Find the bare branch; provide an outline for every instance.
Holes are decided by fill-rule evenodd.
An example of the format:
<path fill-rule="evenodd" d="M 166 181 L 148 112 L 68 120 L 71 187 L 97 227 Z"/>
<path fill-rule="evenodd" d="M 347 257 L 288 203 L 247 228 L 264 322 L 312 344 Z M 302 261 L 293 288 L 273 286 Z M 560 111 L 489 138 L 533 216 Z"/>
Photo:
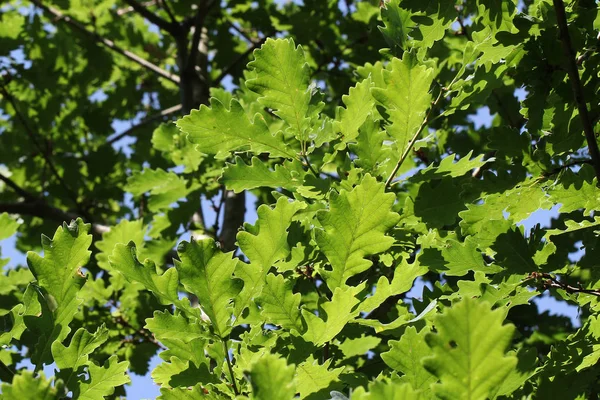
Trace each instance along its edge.
<path fill-rule="evenodd" d="M 69 222 L 77 218 L 78 215 L 68 212 L 66 212 L 58 208 L 51 206 L 42 200 L 38 200 L 34 201 L 28 201 L 12 203 L 0 203 L 0 212 L 6 212 L 10 214 L 15 214 L 33 216 L 45 219 L 53 220 L 59 222 Z M 92 223 L 92 232 L 97 235 L 101 235 L 111 229 L 107 225 Z"/>
<path fill-rule="evenodd" d="M 2 174 L 0 174 L 0 180 L 2 181 L 9 187 L 13 190 L 20 196 L 29 201 L 33 201 L 36 200 L 36 196 L 28 192 L 19 186 L 13 181 L 9 178 L 5 176 Z"/>
<path fill-rule="evenodd" d="M 135 0 L 123 0 L 139 14 L 153 24 L 157 26 L 161 29 L 169 33 L 174 36 L 179 36 L 183 33 L 180 25 L 176 23 L 167 21 L 152 12 L 147 8 L 143 5 L 139 3 Z"/>
<path fill-rule="evenodd" d="M 129 6 L 121 9 L 118 9 L 116 13 L 117 16 L 121 16 L 134 11 L 133 7 Z M 152 0 L 143 3 L 141 4 L 145 7 L 149 7 L 155 5 L 157 2 L 157 0 Z"/>
<path fill-rule="evenodd" d="M 583 159 L 585 160 L 579 160 L 573 161 L 557 167 L 549 171 L 545 171 L 542 175 L 542 178 L 547 178 L 551 176 L 555 175 L 566 169 L 577 165 L 588 164 L 593 165 L 592 160 L 588 159 Z"/>
<path fill-rule="evenodd" d="M 585 101 L 584 94 L 576 62 L 575 52 L 573 48 L 568 30 L 567 21 L 564 4 L 562 0 L 553 0 L 554 7 L 560 32 L 560 37 L 562 45 L 566 58 L 566 63 L 567 71 L 582 124 L 585 136 L 595 172 L 599 185 L 600 183 L 600 151 L 589 115 L 587 105 Z"/>
<path fill-rule="evenodd" d="M 540 285 L 542 290 L 547 290 L 551 288 L 555 288 L 564 290 L 568 293 L 574 294 L 579 293 L 588 294 L 600 297 L 600 289 L 586 289 L 580 286 L 573 286 L 566 283 L 560 281 L 554 276 L 548 273 L 533 272 L 523 281 L 532 280 L 537 281 Z"/>
<path fill-rule="evenodd" d="M 31 0 L 34 4 L 53 16 L 59 21 L 63 21 L 72 28 L 81 32 L 114 51 L 126 57 L 141 66 L 153 72 L 157 75 L 178 84 L 180 80 L 178 76 L 167 71 L 157 66 L 127 50 L 125 50 L 116 45 L 113 41 L 106 39 L 95 33 L 87 30 L 85 26 L 76 20 L 47 5 L 43 4 L 42 0 Z"/>
<path fill-rule="evenodd" d="M 107 140 L 106 145 L 111 145 L 126 136 L 130 135 L 135 131 L 151 123 L 162 119 L 178 112 L 182 109 L 182 105 L 177 105 L 163 110 L 159 113 L 155 115 L 149 117 L 143 120 L 139 123 L 131 127 L 125 131 Z"/>
<path fill-rule="evenodd" d="M 177 20 L 174 15 L 166 0 L 159 0 L 159 2 L 164 10 L 165 10 L 172 22 L 173 23 L 178 24 Z"/>

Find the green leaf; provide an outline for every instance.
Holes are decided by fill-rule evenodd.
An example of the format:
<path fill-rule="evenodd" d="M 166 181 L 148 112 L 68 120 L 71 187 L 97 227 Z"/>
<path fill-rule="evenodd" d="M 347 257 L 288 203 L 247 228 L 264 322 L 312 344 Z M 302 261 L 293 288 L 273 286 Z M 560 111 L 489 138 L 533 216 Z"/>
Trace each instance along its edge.
<path fill-rule="evenodd" d="M 32 371 L 21 370 L 18 374 L 14 375 L 11 384 L 3 383 L 1 388 L 2 395 L 2 399 L 9 400 L 21 400 L 25 399 L 48 400 L 55 400 L 59 398 L 56 389 L 52 386 L 51 381 L 46 379 L 42 371 L 37 377 Z"/>
<path fill-rule="evenodd" d="M 434 70 L 419 64 L 415 57 L 405 52 L 402 60 L 394 58 L 384 72 L 386 88 L 372 88 L 371 92 L 374 98 L 385 107 L 389 116 L 388 120 L 390 124 L 385 128 L 389 135 L 395 139 L 399 154 L 403 154 L 411 139 L 417 132 L 426 117 L 431 101 L 430 87 L 434 77 Z"/>
<path fill-rule="evenodd" d="M 260 295 L 256 300 L 261 306 L 261 313 L 268 323 L 280 326 L 284 329 L 289 330 L 293 329 L 300 333 L 304 332 L 300 310 L 301 295 L 299 293 L 293 294 L 294 281 L 290 280 L 285 280 L 282 275 L 267 274 L 266 279 L 266 283 L 262 290 Z"/>
<path fill-rule="evenodd" d="M 49 314 L 44 318 L 51 318 L 51 323 L 47 324 L 42 320 L 31 320 L 25 324 L 31 329 L 35 324 L 42 334 L 31 360 L 38 366 L 42 363 L 51 363 L 50 347 L 55 340 L 62 341 L 70 331 L 69 325 L 82 302 L 78 297 L 78 292 L 85 283 L 86 279 L 83 275 L 80 268 L 87 264 L 91 253 L 88 249 L 92 241 L 92 236 L 88 234 L 91 225 L 84 223 L 80 218 L 68 225 L 64 223 L 62 227 L 58 228 L 53 238 L 42 236 L 43 257 L 31 251 L 27 253 L 27 263 L 38 284 L 44 291 L 43 300 Z"/>
<path fill-rule="evenodd" d="M 74 398 L 82 400 L 104 400 L 105 397 L 111 395 L 117 387 L 130 382 L 130 380 L 126 373 L 129 363 L 125 361 L 118 362 L 118 356 L 111 356 L 104 364 L 104 366 L 98 366 L 91 364 L 89 368 L 89 378 L 88 382 L 81 384 L 79 388 L 78 392 L 74 392 Z"/>
<path fill-rule="evenodd" d="M 178 247 L 178 251 L 181 261 L 176 261 L 176 267 L 181 279 L 182 284 L 188 292 L 197 296 L 199 304 L 210 320 L 217 336 L 225 339 L 231 330 L 233 310 L 233 300 L 239 292 L 241 287 L 240 282 L 233 278 L 233 273 L 239 261 L 232 258 L 234 252 L 222 253 L 212 238 L 198 241 L 182 242 Z"/>
<path fill-rule="evenodd" d="M 88 356 L 104 343 L 108 340 L 109 334 L 108 330 L 104 325 L 98 328 L 96 332 L 92 334 L 83 328 L 78 329 L 73 336 L 68 347 L 57 341 L 52 344 L 52 354 L 57 367 L 61 370 L 57 376 L 63 379 L 66 386 L 70 389 L 69 382 L 80 373 L 79 368 L 88 364 L 90 360 Z"/>
<path fill-rule="evenodd" d="M 300 398 L 305 398 L 309 395 L 317 392 L 328 387 L 333 382 L 337 381 L 344 368 L 329 369 L 332 361 L 331 358 L 320 365 L 311 354 L 307 360 L 297 365 L 294 380 L 296 387 L 296 391 L 300 394 Z"/>
<path fill-rule="evenodd" d="M 267 165 L 257 157 L 251 158 L 251 165 L 247 165 L 240 157 L 235 157 L 235 164 L 228 164 L 223 171 L 221 180 L 225 185 L 228 190 L 232 190 L 236 193 L 261 187 L 278 188 L 283 188 L 291 191 L 295 191 L 297 187 L 302 185 L 305 173 L 302 169 L 301 164 L 297 161 L 291 162 L 287 161 L 282 165 L 275 165 L 272 171 Z"/>
<path fill-rule="evenodd" d="M 419 400 L 425 399 L 429 398 L 420 392 L 415 390 L 408 384 L 404 383 L 404 384 L 393 382 L 374 381 L 369 383 L 368 392 L 365 392 L 364 387 L 359 387 L 352 395 L 351 400 Z"/>
<path fill-rule="evenodd" d="M 246 86 L 251 90 L 259 94 L 258 102 L 265 107 L 272 109 L 274 113 L 287 123 L 298 140 L 303 141 L 308 140 L 305 133 L 309 121 L 307 115 L 311 98 L 309 89 L 310 69 L 305 59 L 303 50 L 301 46 L 296 47 L 292 39 L 274 39 L 268 38 L 261 48 L 254 51 L 255 60 L 248 64 L 248 68 L 255 71 L 255 78 L 246 81 Z"/>
<path fill-rule="evenodd" d="M 290 247 L 288 243 L 288 229 L 295 214 L 306 207 L 305 203 L 290 200 L 285 197 L 280 197 L 273 209 L 265 205 L 260 206 L 257 211 L 258 219 L 255 226 L 247 226 L 247 231 L 238 232 L 237 239 L 239 247 L 249 260 L 250 264 L 240 264 L 234 275 L 244 281 L 244 286 L 236 301 L 236 315 L 240 315 L 243 310 L 260 291 L 264 284 L 265 278 L 271 267 L 275 266 L 276 262 L 284 260 L 290 254 Z"/>
<path fill-rule="evenodd" d="M 359 314 L 359 309 L 357 306 L 360 302 L 355 296 L 365 287 L 364 283 L 357 287 L 347 287 L 343 289 L 339 287 L 334 290 L 331 301 L 322 304 L 322 308 L 324 312 L 324 318 L 319 317 L 305 309 L 302 309 L 302 314 L 306 322 L 308 330 L 302 335 L 305 340 L 313 343 L 318 347 L 333 339 L 344 327 L 347 323 Z"/>
<path fill-rule="evenodd" d="M 0 214 L 0 241 L 8 238 L 15 234 L 20 224 L 18 221 L 11 217 L 8 213 L 5 212 Z"/>
<path fill-rule="evenodd" d="M 266 354 L 257 361 L 252 367 L 249 373 L 249 377 L 252 389 L 252 399 L 260 400 L 291 399 L 295 396 L 294 379 L 294 375 L 295 369 L 293 365 L 287 365 L 286 361 L 273 354 Z"/>
<path fill-rule="evenodd" d="M 342 96 L 342 100 L 346 108 L 339 108 L 339 116 L 336 122 L 336 127 L 342 134 L 346 142 L 356 139 L 359 134 L 359 129 L 367 119 L 371 117 L 375 102 L 369 91 L 373 85 L 371 78 L 366 78 L 349 89 L 349 94 Z"/>
<path fill-rule="evenodd" d="M 392 158 L 393 150 L 391 146 L 384 144 L 388 137 L 386 132 L 380 129 L 379 121 L 375 120 L 371 113 L 367 118 L 363 125 L 359 128 L 359 132 L 356 144 L 349 144 L 350 150 L 356 154 L 358 158 L 355 162 L 357 166 L 374 175 L 380 175 L 382 174 L 378 171 L 390 163 L 387 162 Z"/>
<path fill-rule="evenodd" d="M 464 276 L 470 271 L 480 271 L 488 274 L 500 272 L 502 268 L 495 266 L 489 266 L 484 263 L 483 257 L 477 246 L 477 243 L 472 236 L 467 236 L 462 243 L 451 237 L 442 238 L 434 231 L 430 231 L 428 234 L 420 237 L 417 242 L 421 244 L 422 251 L 418 257 L 419 262 L 432 270 L 438 271 L 450 276 Z"/>
<path fill-rule="evenodd" d="M 124 189 L 135 196 L 139 196 L 150 191 L 150 198 L 148 202 L 148 207 L 150 211 L 155 212 L 167 208 L 173 203 L 185 197 L 197 188 L 197 184 L 193 184 L 188 187 L 186 180 L 173 172 L 167 172 L 159 168 L 155 170 L 146 168 L 141 172 L 137 172 L 127 179 L 127 184 Z"/>
<path fill-rule="evenodd" d="M 546 231 L 546 237 L 556 236 L 576 231 L 588 229 L 594 227 L 600 227 L 600 216 L 594 216 L 593 221 L 585 220 L 580 221 L 582 222 L 578 222 L 571 220 L 566 220 L 564 221 L 566 228 L 565 230 L 559 229 L 550 229 Z"/>
<path fill-rule="evenodd" d="M 414 214 L 419 217 L 426 223 L 429 228 L 441 228 L 446 225 L 452 225 L 458 217 L 458 213 L 465 208 L 465 203 L 460 194 L 460 188 L 456 186 L 452 178 L 446 177 L 440 181 L 426 182 L 421 185 L 414 204 Z"/>
<path fill-rule="evenodd" d="M 420 171 L 411 178 L 411 181 L 418 182 L 425 181 L 429 181 L 446 177 L 459 177 L 477 168 L 481 167 L 487 163 L 495 161 L 493 157 L 484 160 L 484 155 L 480 155 L 472 159 L 471 158 L 473 151 L 471 150 L 468 154 L 461 158 L 455 163 L 456 154 L 452 154 L 443 158 L 437 167 L 434 167 L 433 163 L 428 167 Z"/>
<path fill-rule="evenodd" d="M 378 337 L 372 336 L 367 336 L 363 334 L 362 336 L 354 339 L 348 338 L 343 341 L 338 347 L 343 353 L 345 358 L 349 358 L 357 356 L 365 355 L 369 351 L 375 348 L 380 343 L 382 339 Z"/>
<path fill-rule="evenodd" d="M 398 295 L 407 292 L 413 287 L 413 283 L 416 278 L 423 275 L 428 272 L 427 268 L 417 262 L 410 264 L 404 259 L 395 269 L 391 283 L 384 275 L 379 278 L 375 287 L 375 292 L 372 296 L 368 297 L 361 303 L 360 308 L 361 312 L 369 313 L 381 305 L 385 300 L 391 296 Z"/>
<path fill-rule="evenodd" d="M 203 338 L 207 336 L 207 334 L 202 325 L 200 325 L 199 321 L 195 321 L 186 318 L 182 315 L 174 315 L 166 311 L 163 312 L 155 311 L 153 317 L 145 320 L 146 323 L 145 328 L 152 332 L 158 340 L 162 340 L 163 338 L 180 340 L 186 343 L 199 338 Z"/>
<path fill-rule="evenodd" d="M 408 50 L 409 35 L 415 24 L 411 19 L 411 13 L 408 11 L 400 7 L 399 1 L 386 1 L 381 8 L 381 18 L 385 26 L 380 26 L 378 27 L 394 54 L 398 54 L 405 50 Z"/>
<path fill-rule="evenodd" d="M 161 388 L 161 396 L 158 397 L 158 399 L 163 400 L 220 400 L 224 398 L 220 395 L 209 391 L 203 388 L 202 384 L 199 384 L 189 388 Z"/>
<path fill-rule="evenodd" d="M 440 380 L 440 384 L 434 385 L 434 392 L 440 399 L 465 399 L 469 400 L 486 399 L 499 387 L 517 363 L 516 357 L 506 355 L 506 351 L 510 344 L 514 330 L 513 325 L 502 325 L 505 315 L 504 309 L 491 310 L 489 304 L 467 297 L 434 319 L 435 333 L 426 334 L 427 343 L 433 353 L 432 357 L 423 359 L 425 368 Z"/>
<path fill-rule="evenodd" d="M 403 375 L 401 379 L 409 383 L 413 389 L 422 389 L 427 390 L 431 384 L 435 382 L 436 378 L 428 372 L 422 364 L 422 360 L 431 354 L 429 348 L 425 342 L 425 336 L 430 329 L 423 329 L 418 333 L 415 327 L 410 326 L 406 328 L 399 341 L 393 340 L 389 342 L 390 347 L 389 351 L 381 354 L 381 357 L 385 363 L 396 371 L 400 371 Z"/>
<path fill-rule="evenodd" d="M 185 167 L 184 172 L 188 173 L 198 170 L 200 164 L 203 158 L 202 154 L 196 151 L 195 146 L 190 143 L 182 132 L 178 130 L 176 125 L 172 123 L 162 124 L 154 131 L 152 137 L 152 143 L 155 148 L 163 153 L 164 157 L 171 160 L 176 165 L 182 165 Z"/>
<path fill-rule="evenodd" d="M 130 242 L 134 242 L 137 248 L 142 248 L 144 244 L 144 239 L 145 231 L 142 219 L 131 221 L 124 219 L 108 231 L 102 234 L 102 240 L 96 242 L 95 245 L 101 251 L 95 256 L 99 266 L 104 269 L 110 270 L 110 264 L 108 260 L 116 244 L 126 244 Z"/>
<path fill-rule="evenodd" d="M 177 270 L 174 268 L 167 269 L 162 275 L 158 275 L 155 263 L 147 259 L 141 264 L 137 258 L 135 243 L 129 242 L 127 245 L 121 244 L 116 245 L 111 256 L 109 257 L 109 261 L 112 268 L 119 272 L 130 282 L 139 282 L 148 290 L 152 291 L 163 304 L 175 304 L 182 308 L 185 308 L 178 297 L 178 292 L 179 282 Z"/>
<path fill-rule="evenodd" d="M 597 180 L 591 167 L 586 165 L 576 174 L 570 170 L 566 170 L 561 176 L 558 184 L 554 185 L 549 192 L 551 200 L 554 204 L 561 204 L 560 213 L 569 213 L 583 208 L 587 216 L 591 211 L 600 209 L 600 192 L 597 187 Z"/>
<path fill-rule="evenodd" d="M 315 237 L 318 245 L 331 264 L 331 270 L 323 270 L 321 273 L 331 291 L 346 284 L 347 279 L 369 269 L 372 263 L 364 257 L 386 251 L 395 240 L 384 233 L 393 227 L 399 219 L 398 215 L 391 210 L 396 196 L 384 192 L 384 184 L 378 183 L 376 179 L 367 174 L 359 185 L 350 191 L 341 190 L 339 195 L 331 192 L 330 211 L 320 211 L 317 215 L 323 229 L 315 230 Z"/>
<path fill-rule="evenodd" d="M 281 135 L 272 135 L 262 116 L 257 115 L 252 123 L 237 99 L 232 101 L 229 109 L 216 99 L 212 98 L 209 107 L 202 105 L 199 110 L 194 110 L 187 116 L 177 121 L 177 126 L 188 138 L 192 143 L 196 144 L 196 150 L 206 154 L 215 154 L 219 158 L 224 158 L 234 151 L 249 151 L 255 154 L 268 153 L 273 157 L 282 157 L 292 159 L 296 158 L 295 152 L 285 144 Z"/>

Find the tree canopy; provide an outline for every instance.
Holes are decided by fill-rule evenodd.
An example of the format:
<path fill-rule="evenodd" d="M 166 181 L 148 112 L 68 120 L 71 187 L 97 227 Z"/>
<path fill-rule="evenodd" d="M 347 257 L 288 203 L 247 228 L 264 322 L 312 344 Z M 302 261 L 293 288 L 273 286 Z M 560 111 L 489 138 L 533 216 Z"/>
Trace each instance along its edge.
<path fill-rule="evenodd" d="M 132 375 L 141 375 L 160 389 L 160 399 L 424 399 L 597 398 L 600 391 L 600 264 L 600 153 L 598 149 L 600 12 L 594 0 L 289 0 L 6 0 L 0 7 L 0 239 L 15 238 L 16 250 L 27 254 L 26 265 L 0 258 L 0 399 L 99 399 L 124 397 Z M 546 295 L 578 308 L 578 321 L 538 310 L 534 300 Z M 540 210 L 550 210 L 552 218 L 527 230 L 524 226 Z M 490 113 L 490 124 L 479 124 L 477 118 L 484 110 Z M 158 355 L 160 363 L 151 370 L 149 361 Z"/>

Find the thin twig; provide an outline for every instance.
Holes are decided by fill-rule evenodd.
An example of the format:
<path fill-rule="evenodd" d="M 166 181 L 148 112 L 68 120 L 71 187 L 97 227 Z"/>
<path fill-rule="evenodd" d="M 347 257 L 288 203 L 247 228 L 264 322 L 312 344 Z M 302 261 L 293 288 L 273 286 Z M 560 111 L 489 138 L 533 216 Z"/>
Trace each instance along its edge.
<path fill-rule="evenodd" d="M 166 0 L 160 0 L 159 2 L 164 10 L 165 10 L 171 20 L 172 23 L 177 24 L 178 24 L 178 22 Z"/>
<path fill-rule="evenodd" d="M 231 378 L 234 394 L 238 397 L 239 393 L 236 383 L 231 361 L 229 356 L 228 343 L 227 345 L 228 340 L 225 339 L 222 341 L 226 359 Z"/>
<path fill-rule="evenodd" d="M 412 151 L 412 147 L 417 140 L 425 126 L 428 124 L 431 113 L 441 98 L 442 97 L 442 93 L 446 92 L 446 88 L 440 88 L 440 91 L 436 99 L 433 101 L 427 114 L 423 121 L 407 145 L 401 157 L 396 164 L 385 183 L 385 188 L 389 187 L 399 169 L 405 160 Z"/>
<path fill-rule="evenodd" d="M 125 131 L 109 139 L 104 143 L 107 145 L 111 145 L 126 136 L 130 135 L 135 131 L 151 123 L 176 113 L 182 109 L 182 105 L 180 104 L 163 110 L 159 113 L 155 115 L 149 117 L 143 120 L 139 123 L 131 127 Z"/>
<path fill-rule="evenodd" d="M 564 290 L 568 293 L 579 293 L 588 294 L 600 297 L 600 289 L 584 289 L 583 287 L 579 286 L 576 287 L 560 281 L 555 277 L 548 273 L 533 272 L 523 281 L 531 280 L 535 280 L 541 282 L 541 287 L 544 291 L 550 288 L 555 288 Z"/>
<path fill-rule="evenodd" d="M 155 345 L 162 350 L 166 350 L 166 348 L 158 341 L 146 330 L 142 328 L 138 329 L 133 326 L 126 320 L 120 315 L 116 317 L 116 322 L 123 326 L 133 330 L 136 333 L 141 336 L 147 341 Z"/>
<path fill-rule="evenodd" d="M 588 159 L 583 159 L 585 160 L 581 160 L 573 161 L 557 167 L 549 171 L 546 171 L 542 173 L 542 178 L 547 178 L 551 176 L 555 175 L 559 173 L 565 169 L 573 166 L 585 164 L 589 164 L 592 165 L 592 160 Z"/>
<path fill-rule="evenodd" d="M 600 151 L 596 139 L 589 115 L 579 74 L 576 62 L 576 55 L 571 42 L 570 36 L 568 31 L 567 20 L 564 4 L 562 0 L 553 0 L 553 3 L 559 28 L 561 41 L 566 58 L 566 63 L 567 71 L 580 117 L 591 158 L 598 182 L 600 185 Z"/>
<path fill-rule="evenodd" d="M 96 33 L 88 30 L 83 24 L 53 8 L 43 4 L 42 0 L 31 0 L 34 4 L 53 16 L 57 21 L 63 21 L 70 26 L 70 27 L 83 33 L 112 50 L 126 57 L 141 66 L 153 72 L 157 75 L 178 84 L 180 80 L 178 76 L 167 71 L 127 50 L 122 49 L 112 41 L 102 37 Z"/>
<path fill-rule="evenodd" d="M 183 33 L 180 25 L 176 23 L 167 21 L 152 12 L 147 8 L 143 5 L 139 3 L 135 0 L 124 0 L 125 4 L 126 3 L 131 7 L 139 14 L 150 22 L 155 25 L 174 36 L 179 36 Z"/>
<path fill-rule="evenodd" d="M 133 7 L 130 6 L 120 9 L 117 10 L 116 13 L 117 16 L 121 16 L 134 11 Z M 152 0 L 143 3 L 141 4 L 145 7 L 149 7 L 154 5 L 158 2 L 156 0 Z"/>

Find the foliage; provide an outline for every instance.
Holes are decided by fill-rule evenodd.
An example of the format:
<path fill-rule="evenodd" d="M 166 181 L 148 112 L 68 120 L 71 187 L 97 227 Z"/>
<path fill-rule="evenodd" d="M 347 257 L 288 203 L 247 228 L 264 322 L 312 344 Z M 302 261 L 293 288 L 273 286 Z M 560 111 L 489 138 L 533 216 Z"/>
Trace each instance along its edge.
<path fill-rule="evenodd" d="M 2 70 L 0 111 L 0 240 L 14 238 L 18 250 L 27 252 L 26 265 L 0 258 L 0 374 L 2 398 L 95 399 L 124 397 L 131 374 L 149 375 L 163 399 L 424 399 L 595 398 L 600 390 L 599 255 L 600 157 L 594 128 L 600 119 L 598 53 L 599 8 L 595 1 L 536 0 L 516 1 L 369 0 L 284 2 L 276 1 L 102 0 L 74 1 L 9 0 L 0 7 Z M 579 327 L 566 318 L 539 311 L 533 300 L 545 295 L 579 308 Z M 540 210 L 551 210 L 549 223 L 525 229 Z M 478 113 L 488 109 L 492 123 L 479 125 Z"/>

